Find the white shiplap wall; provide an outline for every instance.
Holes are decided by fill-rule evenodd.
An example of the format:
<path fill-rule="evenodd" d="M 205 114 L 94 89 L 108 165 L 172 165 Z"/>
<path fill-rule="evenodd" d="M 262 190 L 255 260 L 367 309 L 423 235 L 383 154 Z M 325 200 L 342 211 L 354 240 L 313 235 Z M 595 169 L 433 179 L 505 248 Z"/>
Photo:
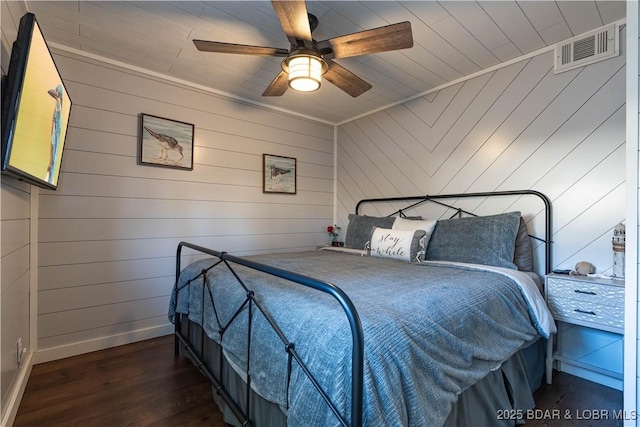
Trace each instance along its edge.
<path fill-rule="evenodd" d="M 365 198 L 528 189 L 540 191 L 550 198 L 553 206 L 552 225 L 552 268 L 572 269 L 578 261 L 591 261 L 600 273 L 611 273 L 612 259 L 611 239 L 615 225 L 624 220 L 626 214 L 625 55 L 557 75 L 553 74 L 553 52 L 549 51 L 443 88 L 421 97 L 340 126 L 338 131 L 337 164 L 337 214 L 340 225 L 345 225 L 358 200 Z M 518 209 L 534 226 L 533 234 L 544 237 L 539 213 L 542 205 L 514 204 L 515 200 L 504 201 L 482 203 L 480 213 L 497 212 Z M 613 353 L 595 347 L 591 350 L 610 370 L 622 372 L 622 341 L 618 335 L 609 347 Z M 621 382 L 593 376 L 588 371 L 570 371 L 617 388 L 622 388 Z M 595 340 L 585 328 L 580 336 L 589 346 Z M 537 270 L 543 273 L 542 256 L 537 256 Z"/>
<path fill-rule="evenodd" d="M 139 73 L 113 64 L 54 50 L 56 61 L 74 102 L 58 192 L 41 191 L 39 198 L 39 223 L 38 362 L 170 332 L 166 314 L 175 272 L 175 250 L 181 240 L 241 255 L 263 252 L 305 250 L 328 242 L 325 230 L 333 215 L 333 127 L 216 95 L 191 86 Z M 194 171 L 137 165 L 138 119 L 140 112 L 195 124 Z M 297 159 L 297 195 L 262 194 L 262 153 L 293 157 Z"/>
<path fill-rule="evenodd" d="M 25 348 L 30 348 L 29 316 L 30 272 L 30 186 L 12 178 L 3 176 L 0 185 L 0 248 L 1 324 L 2 328 L 0 333 L 2 357 L 1 385 L 2 405 L 3 416 L 17 384 L 19 376 L 19 367 L 16 358 L 17 354 L 16 343 L 21 338 Z"/>
<path fill-rule="evenodd" d="M 30 351 L 33 347 L 30 340 L 30 291 L 31 271 L 30 262 L 32 249 L 30 228 L 31 222 L 31 186 L 7 176 L 0 176 L 0 368 L 0 425 L 10 424 L 15 414 L 21 393 L 24 389 L 30 370 L 29 357 L 24 358 L 25 363 L 19 366 L 17 362 L 17 340 L 21 339 L 24 347 Z M 8 64 L 11 51 L 11 45 L 17 32 L 17 22 L 13 17 L 19 18 L 25 11 L 23 3 L 14 2 L 2 2 L 1 7 L 2 58 L 1 65 L 3 78 L 8 71 Z"/>
<path fill-rule="evenodd" d="M 599 272 L 607 273 L 612 269 L 611 238 L 613 229 L 625 216 L 625 61 L 623 56 L 557 75 L 553 75 L 553 53 L 548 52 L 457 84 L 408 102 L 340 126 L 338 133 L 337 200 L 338 219 L 344 226 L 358 199 L 375 197 L 524 189 L 539 190 L 551 198 L 553 206 L 553 267 L 573 268 L 577 261 L 587 260 L 596 265 Z"/>

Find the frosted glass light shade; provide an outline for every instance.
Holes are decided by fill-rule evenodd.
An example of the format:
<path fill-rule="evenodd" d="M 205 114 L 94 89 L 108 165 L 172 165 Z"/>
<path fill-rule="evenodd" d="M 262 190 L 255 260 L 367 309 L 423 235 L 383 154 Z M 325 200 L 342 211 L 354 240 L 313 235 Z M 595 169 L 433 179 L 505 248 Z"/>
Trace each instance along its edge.
<path fill-rule="evenodd" d="M 321 59 L 315 56 L 303 55 L 289 57 L 288 64 L 289 85 L 293 90 L 308 92 L 319 89 L 321 82 L 321 76 L 323 72 L 323 63 Z"/>

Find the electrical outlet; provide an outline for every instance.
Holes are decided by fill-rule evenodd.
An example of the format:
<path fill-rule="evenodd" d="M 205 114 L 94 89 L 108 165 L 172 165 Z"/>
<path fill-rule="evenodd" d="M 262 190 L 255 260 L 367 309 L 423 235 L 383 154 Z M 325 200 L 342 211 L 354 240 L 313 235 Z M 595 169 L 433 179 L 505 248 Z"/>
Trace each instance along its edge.
<path fill-rule="evenodd" d="M 20 337 L 17 341 L 17 361 L 18 365 L 20 365 L 22 361 L 23 347 L 22 340 Z"/>

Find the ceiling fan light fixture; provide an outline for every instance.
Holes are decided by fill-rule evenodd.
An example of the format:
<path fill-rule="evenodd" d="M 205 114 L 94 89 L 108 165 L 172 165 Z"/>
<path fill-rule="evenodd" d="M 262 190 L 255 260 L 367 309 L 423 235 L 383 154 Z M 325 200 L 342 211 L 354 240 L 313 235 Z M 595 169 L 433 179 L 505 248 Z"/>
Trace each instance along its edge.
<path fill-rule="evenodd" d="M 321 77 L 326 71 L 328 67 L 325 61 L 319 56 L 312 52 L 310 53 L 300 53 L 291 55 L 284 60 L 282 64 L 282 69 L 288 73 L 288 83 L 291 88 L 297 91 L 308 92 L 314 91 L 320 88 L 321 82 Z"/>

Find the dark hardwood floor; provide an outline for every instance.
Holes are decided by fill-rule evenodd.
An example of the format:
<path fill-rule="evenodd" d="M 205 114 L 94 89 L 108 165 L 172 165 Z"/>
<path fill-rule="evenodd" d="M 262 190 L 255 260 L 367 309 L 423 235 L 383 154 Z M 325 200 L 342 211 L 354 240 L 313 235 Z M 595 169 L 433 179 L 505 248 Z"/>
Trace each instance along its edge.
<path fill-rule="evenodd" d="M 85 354 L 34 366 L 14 423 L 14 427 L 55 426 L 94 426 L 98 427 L 135 426 L 227 426 L 212 399 L 211 387 L 205 378 L 184 355 L 174 358 L 173 335 L 140 342 Z"/>
<path fill-rule="evenodd" d="M 174 358 L 172 335 L 77 356 L 34 366 L 13 427 L 34 426 L 95 427 L 138 426 L 204 426 L 221 427 L 226 426 L 219 411 L 213 402 L 211 389 L 207 381 L 185 357 Z M 622 392 L 562 373 L 554 372 L 554 385 L 544 385 L 535 394 L 538 412 L 525 422 L 527 427 L 550 426 L 564 427 L 579 426 L 609 427 L 622 425 L 622 420 L 614 420 L 614 411 L 622 410 Z M 596 412 L 609 415 L 609 419 L 589 420 Z"/>
<path fill-rule="evenodd" d="M 526 421 L 526 427 L 552 426 L 557 427 L 615 427 L 623 425 L 623 393 L 615 389 L 597 384 L 562 372 L 554 371 L 553 378 L 553 384 L 549 385 L 544 382 L 534 395 L 537 411 L 531 413 L 532 417 Z"/>

